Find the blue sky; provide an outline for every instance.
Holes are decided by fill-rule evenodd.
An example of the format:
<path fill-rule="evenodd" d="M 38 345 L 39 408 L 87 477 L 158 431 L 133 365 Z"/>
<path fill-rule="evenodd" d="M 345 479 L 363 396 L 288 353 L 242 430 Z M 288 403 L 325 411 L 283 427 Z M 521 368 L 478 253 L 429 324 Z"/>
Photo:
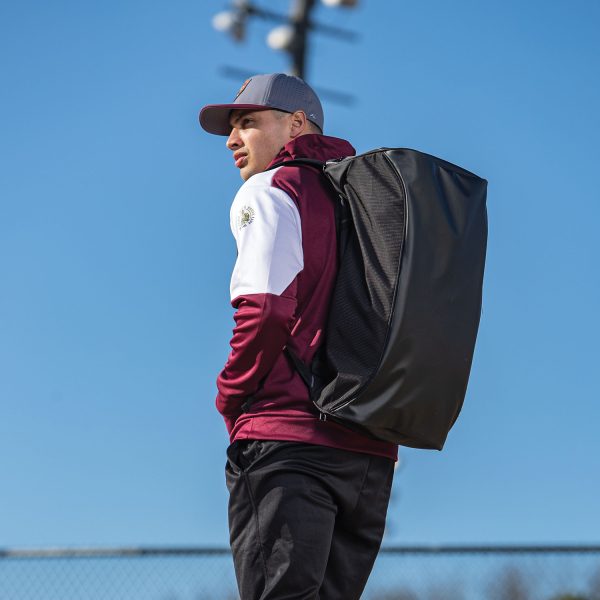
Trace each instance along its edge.
<path fill-rule="evenodd" d="M 220 2 L 26 1 L 0 3 L 0 543 L 4 547 L 63 545 L 226 545 L 225 428 L 214 408 L 215 378 L 226 358 L 233 321 L 227 287 L 236 252 L 228 224 L 229 205 L 241 181 L 221 138 L 207 135 L 197 126 L 197 111 L 204 104 L 231 100 L 242 82 L 221 76 L 219 68 L 230 65 L 255 73 L 286 70 L 287 58 L 268 49 L 263 41 L 271 25 L 252 21 L 245 44 L 237 45 L 210 27 L 211 16 L 226 6 Z M 349 108 L 324 101 L 327 134 L 348 138 L 359 152 L 382 146 L 413 147 L 455 162 L 487 179 L 490 232 L 482 320 L 465 407 L 442 452 L 401 449 L 390 513 L 386 543 L 599 542 L 597 500 L 600 495 L 599 287 L 596 226 L 600 216 L 597 139 L 600 132 L 600 5 L 593 1 L 363 1 L 355 12 L 318 8 L 318 19 L 361 32 L 360 42 L 351 44 L 314 35 L 307 78 L 312 84 L 354 94 L 358 102 Z M 286 12 L 287 0 L 269 4 Z"/>

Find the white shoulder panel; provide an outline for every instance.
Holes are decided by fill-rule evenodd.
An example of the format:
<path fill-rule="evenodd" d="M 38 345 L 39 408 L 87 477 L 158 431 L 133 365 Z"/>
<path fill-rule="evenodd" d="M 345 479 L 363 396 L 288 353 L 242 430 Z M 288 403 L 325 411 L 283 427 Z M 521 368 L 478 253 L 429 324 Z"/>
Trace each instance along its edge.
<path fill-rule="evenodd" d="M 295 204 L 288 194 L 277 188 L 271 186 L 272 177 L 278 169 L 254 175 L 243 184 L 236 196 L 231 207 L 230 222 L 232 232 L 236 240 L 238 255 L 232 276 L 230 290 L 231 300 L 242 294 L 271 293 L 280 295 L 289 285 L 303 268 L 302 238 L 300 216 Z"/>

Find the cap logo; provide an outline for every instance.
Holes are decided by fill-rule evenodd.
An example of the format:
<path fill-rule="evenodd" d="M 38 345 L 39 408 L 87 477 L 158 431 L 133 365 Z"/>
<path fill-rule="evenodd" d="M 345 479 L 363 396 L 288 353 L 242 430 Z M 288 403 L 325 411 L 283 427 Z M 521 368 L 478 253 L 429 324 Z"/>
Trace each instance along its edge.
<path fill-rule="evenodd" d="M 251 79 L 248 79 L 243 83 L 236 96 L 234 100 L 235 101 L 243 92 L 244 91 L 251 80 L 253 78 L 249 78 Z"/>

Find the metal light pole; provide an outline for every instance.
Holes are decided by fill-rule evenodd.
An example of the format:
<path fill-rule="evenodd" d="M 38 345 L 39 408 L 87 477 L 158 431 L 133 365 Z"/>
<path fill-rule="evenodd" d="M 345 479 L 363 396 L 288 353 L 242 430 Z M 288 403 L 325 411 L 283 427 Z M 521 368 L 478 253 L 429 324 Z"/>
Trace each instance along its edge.
<path fill-rule="evenodd" d="M 293 24 L 294 32 L 291 45 L 288 51 L 292 59 L 292 74 L 304 79 L 305 75 L 305 68 L 308 40 L 308 32 L 310 20 L 310 14 L 314 7 L 315 0 L 295 0 L 290 18 Z"/>

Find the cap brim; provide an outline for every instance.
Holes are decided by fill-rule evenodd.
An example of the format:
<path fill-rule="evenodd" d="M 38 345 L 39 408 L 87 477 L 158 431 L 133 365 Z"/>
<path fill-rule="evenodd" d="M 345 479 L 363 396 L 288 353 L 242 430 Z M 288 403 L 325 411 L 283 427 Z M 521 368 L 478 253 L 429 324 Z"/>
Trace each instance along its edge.
<path fill-rule="evenodd" d="M 202 108 L 199 115 L 199 120 L 200 124 L 204 130 L 211 134 L 227 136 L 231 133 L 230 114 L 232 110 L 246 109 L 249 110 L 267 110 L 271 108 L 263 105 L 247 104 L 222 104 L 218 105 L 208 105 Z"/>

